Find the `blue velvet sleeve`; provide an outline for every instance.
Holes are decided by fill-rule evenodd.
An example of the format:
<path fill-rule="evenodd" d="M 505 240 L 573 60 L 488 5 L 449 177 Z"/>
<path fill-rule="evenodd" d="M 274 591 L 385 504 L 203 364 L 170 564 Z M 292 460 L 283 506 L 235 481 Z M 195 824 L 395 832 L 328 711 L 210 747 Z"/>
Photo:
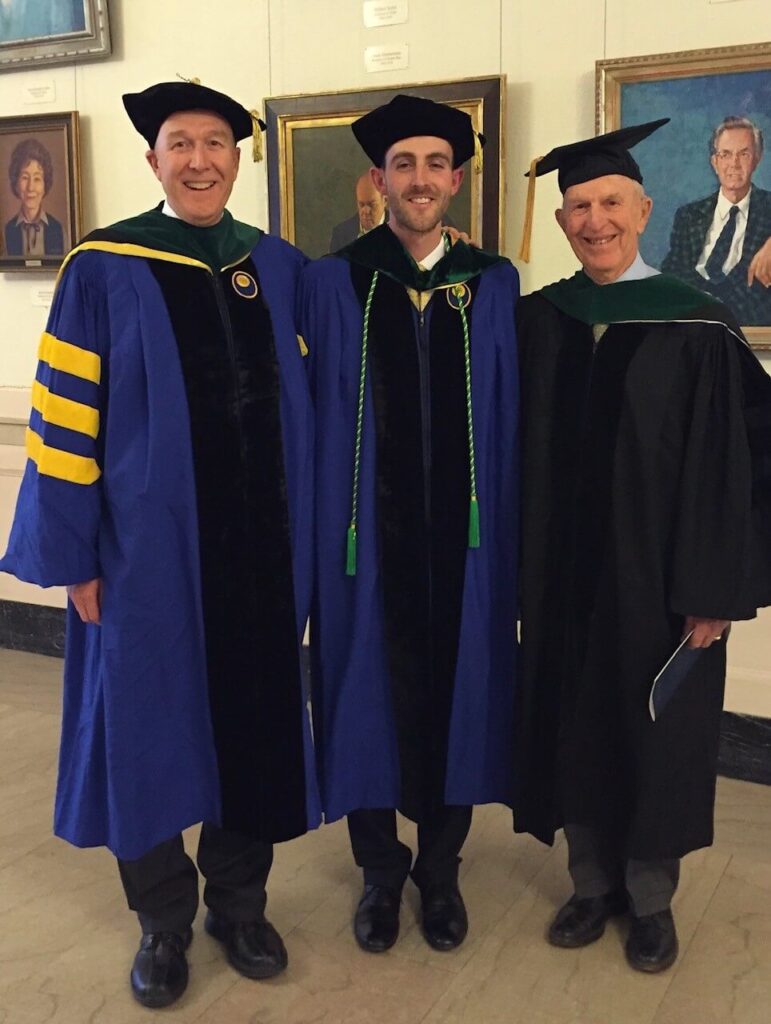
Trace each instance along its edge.
<path fill-rule="evenodd" d="M 27 460 L 6 554 L 0 561 L 0 568 L 22 580 L 43 586 L 68 585 L 96 578 L 100 575 L 98 548 L 103 453 L 100 449 L 101 425 L 104 419 L 107 369 L 106 340 L 109 327 L 97 255 L 85 254 L 76 258 L 66 269 L 58 285 L 48 323 L 40 341 L 37 370 L 32 389 L 32 407 L 26 435 Z"/>

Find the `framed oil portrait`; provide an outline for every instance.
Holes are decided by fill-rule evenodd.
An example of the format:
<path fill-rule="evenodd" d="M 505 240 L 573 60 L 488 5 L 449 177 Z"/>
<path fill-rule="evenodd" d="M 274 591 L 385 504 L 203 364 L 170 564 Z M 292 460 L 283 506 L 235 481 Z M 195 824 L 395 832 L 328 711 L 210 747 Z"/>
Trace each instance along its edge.
<path fill-rule="evenodd" d="M 408 85 L 324 94 L 273 97 L 265 100 L 265 118 L 267 127 L 269 214 L 270 229 L 296 245 L 313 259 L 341 247 L 388 216 L 381 202 L 372 195 L 368 213 L 359 216 L 356 187 L 361 178 L 365 190 L 369 162 L 350 130 L 351 123 L 368 111 L 387 102 L 397 93 L 417 95 L 450 104 L 470 114 L 474 128 L 486 137 L 481 171 L 477 173 L 469 162 L 462 186 L 448 210 L 447 223 L 468 233 L 476 244 L 497 252 L 503 245 L 503 152 L 502 131 L 505 91 L 505 75 L 452 82 Z"/>
<path fill-rule="evenodd" d="M 597 129 L 602 132 L 666 116 L 672 121 L 634 148 L 647 191 L 654 200 L 653 214 L 640 243 L 645 262 L 715 295 L 731 308 L 753 347 L 771 351 L 771 158 L 763 155 L 763 139 L 771 141 L 771 43 L 766 43 L 599 61 L 596 65 Z M 727 256 L 720 267 L 706 265 L 721 236 L 726 219 L 736 224 L 725 236 Z M 731 216 L 731 206 L 739 204 L 739 211 Z"/>
<path fill-rule="evenodd" d="M 48 65 L 103 58 L 111 53 L 111 46 L 107 0 L 0 0 L 0 71 L 24 70 Z"/>
<path fill-rule="evenodd" d="M 0 118 L 0 271 L 25 271 L 58 270 L 66 252 L 76 243 L 81 233 L 80 173 L 77 111 L 57 114 Z"/>

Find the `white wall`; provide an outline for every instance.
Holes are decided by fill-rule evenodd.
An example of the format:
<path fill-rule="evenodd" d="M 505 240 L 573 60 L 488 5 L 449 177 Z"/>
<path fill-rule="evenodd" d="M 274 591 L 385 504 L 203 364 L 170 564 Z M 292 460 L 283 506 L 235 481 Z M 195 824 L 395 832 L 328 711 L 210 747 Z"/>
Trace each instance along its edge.
<path fill-rule="evenodd" d="M 144 143 L 128 124 L 119 96 L 181 72 L 233 94 L 249 106 L 259 106 L 263 96 L 340 90 L 506 73 L 508 80 L 506 123 L 507 176 L 506 251 L 513 258 L 518 246 L 525 189 L 524 174 L 532 157 L 566 141 L 591 135 L 594 130 L 594 61 L 601 59 L 771 40 L 771 4 L 766 0 L 477 0 L 409 0 L 409 22 L 372 30 L 363 28 L 361 0 L 228 0 L 217 5 L 197 0 L 109 0 L 116 52 L 107 62 L 0 75 L 0 116 L 73 109 L 80 110 L 83 140 L 85 231 L 147 208 L 159 199 L 157 184 L 143 161 Z M 33 374 L 37 341 L 47 311 L 30 303 L 35 285 L 50 283 L 50 276 L 0 276 L 0 547 L 7 533 L 20 462 L 12 444 L 3 444 L 2 420 L 26 418 L 27 386 Z M 771 717 L 771 613 L 734 629 L 727 707 Z M 551 215 L 559 200 L 555 181 L 539 181 L 532 263 L 520 267 L 525 291 L 572 272 L 576 264 Z M 245 159 L 231 206 L 236 216 L 265 226 L 267 218 L 265 167 Z M 362 61 L 365 45 L 409 43 L 410 67 L 405 71 L 367 74 Z M 22 87 L 34 78 L 56 83 L 55 103 L 24 105 Z M 61 595 L 41 594 L 0 576 L 0 597 L 61 603 Z"/>

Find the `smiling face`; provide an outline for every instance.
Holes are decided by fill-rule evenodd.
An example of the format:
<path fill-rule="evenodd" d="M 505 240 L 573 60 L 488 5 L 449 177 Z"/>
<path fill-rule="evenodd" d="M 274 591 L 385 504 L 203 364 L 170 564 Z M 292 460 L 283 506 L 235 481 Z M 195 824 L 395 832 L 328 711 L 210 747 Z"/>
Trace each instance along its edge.
<path fill-rule="evenodd" d="M 240 154 L 231 129 L 227 122 L 215 114 L 204 111 L 186 111 L 172 114 L 161 126 L 154 148 L 145 154 L 148 162 L 162 185 L 170 206 L 181 219 L 193 225 L 205 227 L 214 225 L 220 220 L 238 173 Z"/>
<path fill-rule="evenodd" d="M 16 193 L 20 200 L 22 214 L 27 221 L 34 221 L 38 219 L 43 199 L 45 195 L 45 177 L 43 168 L 37 160 L 29 160 L 20 170 L 16 183 Z"/>
<path fill-rule="evenodd" d="M 723 194 L 733 203 L 737 203 L 746 196 L 750 189 L 752 175 L 759 162 L 752 131 L 747 128 L 730 128 L 723 131 L 716 140 L 715 151 L 712 156 L 710 162 L 719 180 Z"/>
<path fill-rule="evenodd" d="M 652 207 L 652 200 L 644 194 L 640 185 L 630 178 L 620 175 L 609 175 L 571 186 L 565 192 L 562 207 L 555 211 L 556 218 L 587 275 L 598 284 L 612 283 L 632 264 L 638 252 L 639 238 L 646 226 Z"/>
<path fill-rule="evenodd" d="M 463 169 L 453 169 L 453 150 L 446 140 L 431 136 L 419 136 L 398 141 L 387 151 L 383 168 L 372 168 L 372 178 L 379 192 L 388 198 L 389 225 L 416 260 L 429 253 L 439 243 L 442 219 L 451 199 L 458 191 L 463 177 Z"/>

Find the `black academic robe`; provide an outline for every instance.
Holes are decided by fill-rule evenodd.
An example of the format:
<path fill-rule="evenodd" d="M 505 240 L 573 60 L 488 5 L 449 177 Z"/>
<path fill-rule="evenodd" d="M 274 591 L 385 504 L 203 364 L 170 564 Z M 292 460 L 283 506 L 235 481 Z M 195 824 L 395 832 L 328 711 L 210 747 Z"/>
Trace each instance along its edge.
<path fill-rule="evenodd" d="M 518 308 L 522 384 L 523 490 L 521 589 L 522 672 L 519 695 L 515 828 L 552 843 L 555 829 L 568 822 L 588 825 L 620 837 L 630 858 L 674 858 L 711 843 L 716 766 L 725 672 L 725 642 L 706 649 L 659 720 L 649 720 L 648 696 L 652 680 L 680 639 L 686 614 L 732 620 L 753 618 L 758 606 L 769 603 L 768 470 L 771 441 L 771 383 L 735 327 L 722 321 L 724 313 L 704 297 L 704 308 L 668 321 L 612 323 L 596 346 L 591 326 L 570 316 L 538 293 L 522 300 Z"/>

